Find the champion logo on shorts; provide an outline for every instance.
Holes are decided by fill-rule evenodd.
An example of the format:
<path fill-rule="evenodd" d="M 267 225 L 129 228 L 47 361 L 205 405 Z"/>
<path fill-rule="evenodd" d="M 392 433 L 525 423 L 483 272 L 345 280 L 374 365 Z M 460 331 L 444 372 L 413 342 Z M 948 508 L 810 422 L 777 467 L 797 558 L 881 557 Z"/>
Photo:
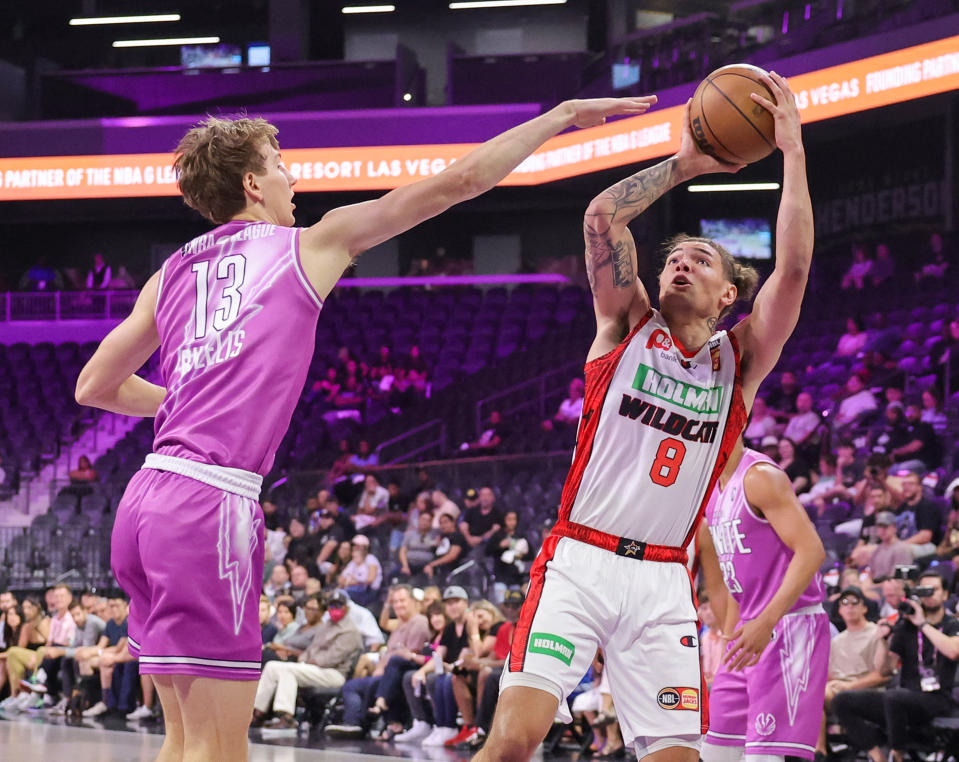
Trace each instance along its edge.
<path fill-rule="evenodd" d="M 571 665 L 572 659 L 575 652 L 575 646 L 569 641 L 556 635 L 545 633 L 533 633 L 530 637 L 528 652 L 542 654 L 552 656 L 564 662 L 567 666 Z"/>
<path fill-rule="evenodd" d="M 681 637 L 680 641 L 681 645 L 686 647 L 693 648 L 697 647 L 699 645 L 698 641 L 696 637 L 691 635 L 686 635 Z"/>
<path fill-rule="evenodd" d="M 699 690 L 694 688 L 684 687 L 671 687 L 660 690 L 657 696 L 657 703 L 664 709 L 671 710 L 676 710 L 699 711 Z"/>
<path fill-rule="evenodd" d="M 773 714 L 766 712 L 768 713 L 761 713 L 756 717 L 754 725 L 756 733 L 761 736 L 768 736 L 775 732 L 776 726 L 776 720 Z"/>

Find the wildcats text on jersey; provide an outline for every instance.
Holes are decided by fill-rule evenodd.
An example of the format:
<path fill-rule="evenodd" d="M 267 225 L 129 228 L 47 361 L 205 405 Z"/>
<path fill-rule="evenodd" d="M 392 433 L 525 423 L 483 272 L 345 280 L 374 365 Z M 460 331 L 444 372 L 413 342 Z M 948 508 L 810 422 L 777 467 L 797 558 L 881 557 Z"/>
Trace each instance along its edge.
<path fill-rule="evenodd" d="M 720 424 L 715 421 L 703 421 L 665 410 L 641 398 L 632 397 L 627 394 L 623 394 L 619 410 L 619 415 L 635 420 L 639 419 L 641 423 L 670 435 L 679 436 L 688 441 L 695 442 L 714 443 Z"/>

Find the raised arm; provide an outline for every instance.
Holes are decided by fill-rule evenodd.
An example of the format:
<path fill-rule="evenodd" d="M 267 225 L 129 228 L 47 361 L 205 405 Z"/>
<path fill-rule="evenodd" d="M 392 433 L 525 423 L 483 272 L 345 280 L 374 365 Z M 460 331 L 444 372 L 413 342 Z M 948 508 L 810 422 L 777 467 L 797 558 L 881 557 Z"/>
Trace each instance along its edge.
<path fill-rule="evenodd" d="M 699 151 L 689 131 L 688 102 L 682 120 L 683 128 L 680 150 L 677 154 L 653 166 L 638 172 L 608 188 L 594 198 L 587 208 L 584 219 L 585 254 L 587 275 L 592 292 L 597 323 L 597 334 L 587 359 L 599 357 L 611 350 L 623 339 L 649 309 L 649 296 L 638 277 L 636 246 L 627 225 L 676 185 L 703 174 L 738 171 L 742 166 L 725 164 Z"/>
<path fill-rule="evenodd" d="M 776 227 L 776 267 L 756 296 L 751 314 L 733 329 L 741 345 L 744 394 L 751 402 L 760 384 L 779 359 L 783 347 L 796 326 L 810 269 L 814 240 L 813 212 L 807 184 L 805 157 L 801 133 L 800 115 L 793 95 L 785 79 L 773 72 L 762 79 L 776 97 L 776 104 L 756 94 L 751 95 L 754 101 L 774 115 L 776 143 L 784 155 L 783 186 Z"/>
<path fill-rule="evenodd" d="M 130 416 L 151 417 L 155 415 L 166 394 L 166 389 L 134 375 L 159 346 L 159 337 L 154 319 L 159 273 L 155 273 L 141 291 L 130 315 L 106 336 L 79 375 L 75 395 L 78 403 Z"/>
<path fill-rule="evenodd" d="M 306 272 L 321 295 L 327 294 L 354 257 L 463 201 L 473 198 L 491 189 L 549 138 L 570 127 L 588 127 L 603 124 L 608 116 L 642 114 L 656 101 L 655 95 L 638 98 L 607 98 L 567 101 L 546 113 L 513 128 L 484 143 L 437 175 L 396 189 L 377 199 L 332 210 L 319 222 L 302 233 L 300 244 Z"/>

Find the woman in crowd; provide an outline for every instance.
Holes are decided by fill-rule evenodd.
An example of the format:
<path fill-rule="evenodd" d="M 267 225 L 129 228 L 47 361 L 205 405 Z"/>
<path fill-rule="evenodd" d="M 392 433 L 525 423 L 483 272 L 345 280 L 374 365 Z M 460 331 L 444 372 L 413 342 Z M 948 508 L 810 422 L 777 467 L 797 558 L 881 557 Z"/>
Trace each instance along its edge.
<path fill-rule="evenodd" d="M 381 586 L 383 576 L 381 564 L 377 558 L 370 553 L 370 539 L 364 535 L 356 535 L 351 542 L 351 560 L 344 568 L 338 579 L 338 585 L 346 590 L 351 599 L 361 605 L 367 605 L 374 600 Z"/>
<path fill-rule="evenodd" d="M 20 691 L 20 681 L 25 675 L 27 663 L 31 660 L 35 652 L 46 644 L 49 635 L 50 623 L 50 618 L 46 616 L 38 599 L 30 595 L 22 602 L 23 623 L 18 640 L 18 645 L 10 648 L 5 652 L 6 672 L 10 687 L 11 698 L 17 697 Z"/>
<path fill-rule="evenodd" d="M 8 608 L 3 626 L 4 643 L 11 644 L 15 643 L 19 644 L 24 620 L 22 608 L 18 604 Z M 0 653 L 0 692 L 7 681 L 6 659 L 7 657 L 7 650 Z"/>
<path fill-rule="evenodd" d="M 496 601 L 501 603 L 508 588 L 521 586 L 528 577 L 527 571 L 528 567 L 526 560 L 530 553 L 529 543 L 518 531 L 519 515 L 514 509 L 504 513 L 503 526 L 488 539 L 485 549 L 486 555 L 493 557 L 494 595 Z"/>
<path fill-rule="evenodd" d="M 863 328 L 861 319 L 857 317 L 849 317 L 846 322 L 846 331 L 839 339 L 835 353 L 836 357 L 853 357 L 863 350 L 868 339 L 868 334 Z"/>
<path fill-rule="evenodd" d="M 330 567 L 325 576 L 325 587 L 334 587 L 338 584 L 338 580 L 348 564 L 352 561 L 352 544 L 348 541 L 342 541 L 330 560 Z"/>
<path fill-rule="evenodd" d="M 797 456 L 795 443 L 788 438 L 782 437 L 778 443 L 779 459 L 779 465 L 790 479 L 794 490 L 798 495 L 804 492 L 810 487 L 810 467 Z"/>

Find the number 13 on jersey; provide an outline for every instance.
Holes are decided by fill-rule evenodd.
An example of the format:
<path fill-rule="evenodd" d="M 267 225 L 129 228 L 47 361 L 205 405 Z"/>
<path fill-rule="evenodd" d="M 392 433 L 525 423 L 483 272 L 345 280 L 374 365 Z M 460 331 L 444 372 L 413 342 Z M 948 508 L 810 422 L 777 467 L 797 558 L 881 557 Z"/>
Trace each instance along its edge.
<path fill-rule="evenodd" d="M 650 473 L 651 480 L 659 486 L 668 487 L 674 484 L 678 477 L 680 468 L 686 453 L 686 447 L 683 441 L 669 437 L 662 440 L 657 451 Z"/>

